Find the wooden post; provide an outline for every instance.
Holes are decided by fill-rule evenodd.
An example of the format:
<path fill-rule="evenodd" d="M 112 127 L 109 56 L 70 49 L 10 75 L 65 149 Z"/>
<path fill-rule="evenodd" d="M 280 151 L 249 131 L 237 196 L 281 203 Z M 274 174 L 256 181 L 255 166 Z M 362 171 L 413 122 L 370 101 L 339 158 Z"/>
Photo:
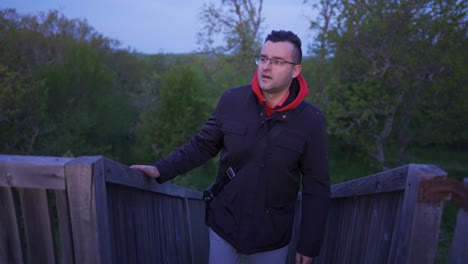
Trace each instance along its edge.
<path fill-rule="evenodd" d="M 91 157 L 79 157 L 71 161 L 65 165 L 66 186 L 67 190 L 73 236 L 73 243 L 76 263 L 114 263 L 111 257 L 110 250 L 110 237 L 108 227 L 108 217 L 106 201 L 106 182 L 104 170 L 103 159 L 100 155 Z"/>
<path fill-rule="evenodd" d="M 468 258 L 468 211 L 464 211 L 464 210 L 460 208 L 458 213 L 457 220 L 451 247 L 450 258 L 450 264 L 463 264 L 467 262 Z M 468 178 L 465 178 L 463 183 L 468 185 Z"/>
<path fill-rule="evenodd" d="M 392 249 L 387 263 L 433 263 L 435 259 L 437 248 L 439 230 L 443 211 L 443 202 L 435 203 L 422 203 L 418 202 L 419 187 L 422 180 L 427 180 L 436 177 L 446 177 L 447 173 L 434 165 L 410 164 L 408 165 L 407 179 L 402 208 L 399 217 L 395 234 L 392 235 L 396 238 L 392 242 Z"/>
<path fill-rule="evenodd" d="M 195 263 L 194 254 L 194 246 L 193 246 L 195 242 L 193 237 L 192 230 L 192 222 L 190 209 L 187 196 L 184 199 L 183 209 L 185 214 L 187 231 L 188 233 L 187 235 L 190 241 L 189 250 L 190 254 L 191 262 L 193 264 Z"/>

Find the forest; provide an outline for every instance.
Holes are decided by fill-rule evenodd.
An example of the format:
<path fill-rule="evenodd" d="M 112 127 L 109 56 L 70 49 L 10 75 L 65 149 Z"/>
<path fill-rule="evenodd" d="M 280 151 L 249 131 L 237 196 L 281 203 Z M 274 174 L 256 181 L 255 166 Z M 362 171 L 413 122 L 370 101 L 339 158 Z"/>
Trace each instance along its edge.
<path fill-rule="evenodd" d="M 68 18 L 56 10 L 24 16 L 13 9 L 0 9 L 0 154 L 59 156 L 103 155 L 125 164 L 152 163 L 188 141 L 208 118 L 223 91 L 249 82 L 255 69 L 253 58 L 260 51 L 263 18 L 261 12 L 262 1 L 221 1 L 218 6 L 214 3 L 205 4 L 200 11 L 200 18 L 205 26 L 198 34 L 199 50 L 190 54 L 141 54 L 99 33 L 83 19 Z M 317 33 L 312 45 L 304 48 L 303 73 L 311 88 L 308 100 L 326 113 L 330 150 L 331 177 L 334 183 L 370 174 L 407 163 L 432 162 L 458 177 L 467 176 L 468 122 L 468 78 L 467 3 L 463 1 L 401 1 L 391 2 L 372 0 L 358 3 L 353 1 L 324 0 L 320 1 L 304 1 L 304 7 L 319 10 L 319 16 L 310 21 L 310 31 Z M 178 180 L 180 184 L 196 189 L 203 189 L 212 179 L 217 166 L 214 160 Z M 223 37 L 224 43 L 214 43 L 213 38 L 217 35 Z"/>
<path fill-rule="evenodd" d="M 20 14 L 14 9 L 0 9 L 0 154 L 62 156 L 101 155 L 125 164 L 150 164 L 187 142 L 210 116 L 223 90 L 250 82 L 255 66 L 253 58 L 261 50 L 263 30 L 262 1 L 224 0 L 203 5 L 199 14 L 204 29 L 198 33 L 199 51 L 188 54 L 141 54 L 98 32 L 83 19 L 67 18 L 57 10 L 31 15 Z M 303 74 L 311 89 L 308 100 L 325 112 L 330 150 L 330 174 L 333 184 L 410 163 L 432 163 L 447 171 L 449 176 L 460 180 L 468 175 L 468 2 L 457 0 L 435 1 L 386 1 L 304 0 L 304 8 L 317 9 L 319 15 L 308 23 L 315 37 L 312 45 L 303 48 Z M 174 181 L 178 184 L 201 191 L 212 182 L 216 169 L 216 159 Z M 222 43 L 212 41 L 221 35 Z"/>

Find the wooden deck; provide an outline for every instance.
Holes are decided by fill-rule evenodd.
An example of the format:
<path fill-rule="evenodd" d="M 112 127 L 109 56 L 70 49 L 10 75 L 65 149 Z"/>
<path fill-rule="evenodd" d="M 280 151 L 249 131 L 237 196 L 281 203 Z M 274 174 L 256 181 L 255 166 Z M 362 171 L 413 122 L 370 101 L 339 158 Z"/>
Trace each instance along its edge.
<path fill-rule="evenodd" d="M 204 221 L 204 203 L 201 199 L 201 193 L 168 183 L 159 184 L 137 171 L 101 156 L 70 158 L 0 155 L 0 263 L 208 263 L 208 233 Z M 325 238 L 320 255 L 314 263 L 433 263 L 436 255 L 438 238 L 444 201 L 426 202 L 420 198 L 420 183 L 437 178 L 446 178 L 446 173 L 436 166 L 421 164 L 409 164 L 388 171 L 332 186 L 332 205 L 328 220 Z M 457 235 L 461 237 L 453 247 L 453 264 L 468 257 L 457 252 L 466 251 L 466 212 L 460 211 L 458 228 Z M 294 248 L 297 238 L 297 222 L 287 262 L 294 263 Z M 300 193 L 296 213 L 300 214 Z"/>

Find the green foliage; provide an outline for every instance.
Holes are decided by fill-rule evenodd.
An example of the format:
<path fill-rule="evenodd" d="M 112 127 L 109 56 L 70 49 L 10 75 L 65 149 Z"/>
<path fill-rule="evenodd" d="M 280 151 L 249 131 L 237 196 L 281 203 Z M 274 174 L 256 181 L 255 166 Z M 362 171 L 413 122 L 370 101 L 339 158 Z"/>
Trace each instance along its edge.
<path fill-rule="evenodd" d="M 198 131 L 201 126 L 207 119 L 212 109 L 212 104 L 209 99 L 208 90 L 204 83 L 204 78 L 196 68 L 188 66 L 179 66 L 171 69 L 161 76 L 161 86 L 159 98 L 159 102 L 152 108 L 148 109 L 142 113 L 142 123 L 137 129 L 137 135 L 141 145 L 147 149 L 151 147 L 151 155 L 145 155 L 146 159 L 152 157 L 151 161 L 169 154 L 177 148 L 188 142 L 191 136 Z"/>
<path fill-rule="evenodd" d="M 2 45 L 0 45 L 0 58 L 2 62 L 2 82 L 0 88 L 2 92 L 3 106 L 9 114 L 3 116 L 1 133 L 8 142 L 1 145 L 0 151 L 7 153 L 14 153 L 67 156 L 101 154 L 112 158 L 125 159 L 127 150 L 121 147 L 128 143 L 126 135 L 135 114 L 128 95 L 130 90 L 128 86 L 134 86 L 135 81 L 128 78 L 116 78 L 122 76 L 121 72 L 130 72 L 138 79 L 137 70 L 132 70 L 136 64 L 123 63 L 124 61 L 133 62 L 125 51 L 113 51 L 118 43 L 102 36 L 84 21 L 67 19 L 57 11 L 51 11 L 46 14 L 21 16 L 11 9 L 0 10 Z M 128 66 L 127 70 L 121 69 L 118 73 L 116 64 L 117 58 L 120 65 Z"/>
<path fill-rule="evenodd" d="M 311 102 L 317 106 L 323 111 L 327 108 L 330 99 L 326 90 L 328 86 L 333 87 L 333 66 L 330 60 L 323 59 L 319 57 L 304 57 L 302 63 L 302 69 L 301 73 L 305 78 L 307 80 L 310 91 L 308 98 L 310 102 Z"/>
<path fill-rule="evenodd" d="M 205 5 L 201 15 L 205 28 L 200 34 L 200 44 L 211 44 L 216 34 L 226 37 L 223 54 L 214 46 L 208 53 L 144 55 L 118 49 L 118 42 L 102 36 L 83 20 L 67 19 L 57 11 L 37 15 L 19 15 L 13 10 L 0 10 L 1 60 L 0 121 L 1 151 L 5 153 L 25 153 L 43 155 L 104 155 L 122 162 L 152 162 L 187 142 L 205 121 L 223 90 L 250 82 L 255 68 L 252 58 L 260 49 L 261 3 L 253 1 L 251 7 L 232 1 L 223 1 L 224 6 Z M 426 1 L 401 5 L 395 2 L 370 1 L 366 6 L 347 1 L 323 0 L 320 4 L 322 19 L 313 24 L 319 33 L 315 56 L 303 58 L 303 73 L 311 86 L 310 101 L 326 112 L 330 137 L 333 141 L 334 167 L 362 170 L 361 176 L 377 169 L 369 157 L 385 145 L 386 162 L 393 167 L 407 161 L 402 154 L 408 146 L 440 144 L 465 150 L 467 139 L 467 73 L 466 3 L 458 1 Z M 198 189 L 210 181 L 216 166 L 215 160 L 181 178 L 180 183 Z M 349 179 L 344 170 L 333 170 L 337 181 Z M 222 18 L 228 18 L 233 24 L 222 24 Z"/>
<path fill-rule="evenodd" d="M 129 100 L 115 88 L 114 81 L 115 77 L 113 72 L 99 60 L 95 51 L 86 44 L 77 44 L 70 48 L 64 63 L 51 66 L 46 69 L 43 75 L 49 90 L 47 116 L 47 125 L 49 132 L 40 142 L 43 150 L 53 155 L 62 155 L 68 152 L 78 155 L 97 155 L 101 154 L 111 157 L 118 158 L 113 147 L 121 143 L 121 139 L 125 138 L 126 130 L 130 125 L 132 114 Z"/>
<path fill-rule="evenodd" d="M 438 1 L 401 2 L 367 1 L 365 5 L 351 1 L 324 1 L 320 1 L 322 11 L 320 20 L 312 24 L 319 32 L 318 40 L 321 45 L 315 49 L 319 56 L 319 63 L 329 59 L 333 63 L 332 76 L 327 76 L 328 85 L 318 85 L 324 90 L 327 97 L 324 101 L 330 132 L 343 140 L 353 148 L 374 158 L 382 168 L 386 168 L 385 149 L 391 144 L 397 144 L 401 156 L 410 143 L 425 144 L 431 142 L 450 143 L 463 142 L 466 138 L 468 119 L 460 114 L 467 109 L 459 95 L 466 95 L 466 41 L 467 4 L 459 1 L 442 2 Z"/>
<path fill-rule="evenodd" d="M 153 163 L 158 159 L 169 154 L 178 148 L 187 143 L 192 136 L 197 133 L 201 126 L 208 118 L 214 108 L 214 103 L 210 96 L 211 87 L 206 84 L 206 77 L 199 71 L 199 67 L 189 66 L 175 66 L 161 75 L 161 86 L 157 103 L 153 108 L 149 108 L 142 113 L 141 119 L 141 123 L 137 128 L 136 134 L 138 143 L 136 152 L 140 159 L 149 163 Z M 216 164 L 213 160 L 182 177 L 178 177 L 174 182 L 181 185 L 198 190 L 201 190 L 210 184 L 213 179 L 216 172 Z"/>
<path fill-rule="evenodd" d="M 30 76 L 23 76 L 17 72 L 10 70 L 7 66 L 0 64 L 0 152 L 16 154 L 29 154 L 33 152 L 37 138 L 41 132 L 41 122 L 44 117 L 44 111 L 45 107 L 44 98 L 46 98 L 47 90 L 40 79 L 36 79 Z"/>

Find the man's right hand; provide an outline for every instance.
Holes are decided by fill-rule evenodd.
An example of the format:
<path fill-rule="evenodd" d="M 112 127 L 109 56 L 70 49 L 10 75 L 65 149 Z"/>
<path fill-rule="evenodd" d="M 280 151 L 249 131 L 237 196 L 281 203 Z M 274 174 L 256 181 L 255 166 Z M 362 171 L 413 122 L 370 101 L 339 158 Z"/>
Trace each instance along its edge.
<path fill-rule="evenodd" d="M 158 169 L 154 166 L 148 165 L 131 165 L 130 168 L 138 170 L 142 172 L 148 176 L 151 177 L 155 178 L 159 178 L 160 174 Z"/>

